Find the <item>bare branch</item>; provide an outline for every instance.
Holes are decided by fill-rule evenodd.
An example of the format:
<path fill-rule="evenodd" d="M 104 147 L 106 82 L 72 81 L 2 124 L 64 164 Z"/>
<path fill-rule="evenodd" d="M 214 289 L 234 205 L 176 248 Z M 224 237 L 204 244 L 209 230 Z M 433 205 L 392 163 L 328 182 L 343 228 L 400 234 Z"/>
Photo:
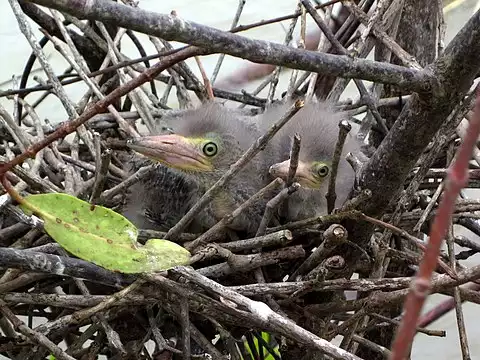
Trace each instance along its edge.
<path fill-rule="evenodd" d="M 34 3 L 59 10 L 82 19 L 90 19 L 100 21 L 112 22 L 119 26 L 151 35 L 157 36 L 170 41 L 177 41 L 200 47 L 203 55 L 217 52 L 247 59 L 257 63 L 265 63 L 302 70 L 321 73 L 348 78 L 360 78 L 371 81 L 395 84 L 399 86 L 419 91 L 429 91 L 432 79 L 428 73 L 393 65 L 386 63 L 379 63 L 366 60 L 309 51 L 301 49 L 294 49 L 290 47 L 265 41 L 253 40 L 234 34 L 222 31 L 185 20 L 173 15 L 158 14 L 143 10 L 137 7 L 133 8 L 114 2 L 106 0 L 96 0 L 92 1 L 80 0 L 74 3 L 66 0 L 30 0 Z"/>

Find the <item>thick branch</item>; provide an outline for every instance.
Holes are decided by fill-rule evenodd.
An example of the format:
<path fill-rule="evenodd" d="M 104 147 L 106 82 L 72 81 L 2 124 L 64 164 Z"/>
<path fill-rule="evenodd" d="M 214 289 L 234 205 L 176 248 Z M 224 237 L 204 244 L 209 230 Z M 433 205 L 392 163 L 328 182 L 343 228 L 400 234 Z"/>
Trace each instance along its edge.
<path fill-rule="evenodd" d="M 134 276 L 128 276 L 112 272 L 83 260 L 26 250 L 22 250 L 7 248 L 0 248 L 0 267 L 9 268 L 16 268 L 28 271 L 35 271 L 53 274 L 61 276 L 75 277 L 82 279 L 94 280 L 99 283 L 105 285 L 119 288 L 126 284 L 130 283 L 134 280 Z"/>
<path fill-rule="evenodd" d="M 107 0 L 78 0 L 74 1 L 64 0 L 31 0 L 31 2 L 59 10 L 82 19 L 101 21 L 150 35 L 157 36 L 170 41 L 176 41 L 201 47 L 206 53 L 223 53 L 242 58 L 258 63 L 266 63 L 291 68 L 349 78 L 359 78 L 372 81 L 391 84 L 417 91 L 429 91 L 431 78 L 428 73 L 385 63 L 376 62 L 363 59 L 354 59 L 350 57 L 297 49 L 266 41 L 255 40 L 188 21 L 174 15 L 160 14 L 143 10 L 137 7 L 131 7 Z"/>
<path fill-rule="evenodd" d="M 480 12 L 477 12 L 452 41 L 440 58 L 426 69 L 434 75 L 438 82 L 432 94 L 423 96 L 414 93 L 392 128 L 363 170 L 361 176 L 361 187 L 370 189 L 372 193 L 371 201 L 365 203 L 362 210 L 367 214 L 375 216 L 382 214 L 392 198 L 384 194 L 396 194 L 403 184 L 418 158 L 454 107 L 467 92 L 480 68 L 478 60 L 480 53 Z"/>

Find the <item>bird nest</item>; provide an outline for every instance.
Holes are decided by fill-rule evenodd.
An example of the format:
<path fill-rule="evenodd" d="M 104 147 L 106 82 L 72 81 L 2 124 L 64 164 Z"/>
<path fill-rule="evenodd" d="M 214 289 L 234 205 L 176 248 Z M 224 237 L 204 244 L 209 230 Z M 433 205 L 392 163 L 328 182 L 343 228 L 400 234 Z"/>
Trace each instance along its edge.
<path fill-rule="evenodd" d="M 334 1 L 314 6 L 307 0 L 290 16 L 237 27 L 245 1 L 241 1 L 231 31 L 225 32 L 183 20 L 176 14 L 164 15 L 145 12 L 129 1 L 127 6 L 106 0 L 97 0 L 94 7 L 61 1 L 9 1 L 22 31 L 33 50 L 19 84 L 0 94 L 12 101 L 14 112 L 1 108 L 0 176 L 3 184 L 0 200 L 0 314 L 0 353 L 10 359 L 96 359 L 103 355 L 113 359 L 295 359 L 364 359 L 403 358 L 416 331 L 441 338 L 446 332 L 425 328 L 445 311 L 439 308 L 417 318 L 427 292 L 453 296 L 442 308 L 456 308 L 464 357 L 468 350 L 461 306 L 462 301 L 478 302 L 478 265 L 469 268 L 460 262 L 480 251 L 477 243 L 452 231 L 454 223 L 480 236 L 477 220 L 480 202 L 463 197 L 454 202 L 462 184 L 464 169 L 469 175 L 468 187 L 479 187 L 478 148 L 471 164 L 468 148 L 454 157 L 462 138 L 473 147 L 475 142 L 474 90 L 467 91 L 479 71 L 478 13 L 465 26 L 445 51 L 436 59 L 443 18 L 437 1 L 427 15 L 412 0 L 395 21 L 391 14 L 399 14 L 404 2 L 380 2 L 374 11 L 373 1 L 344 3 L 332 16 Z M 124 219 L 103 208 L 121 211 L 130 188 L 148 175 L 154 165 L 145 166 L 132 173 L 126 163 L 129 152 L 126 140 L 138 135 L 138 126 L 155 127 L 167 116 L 181 116 L 194 98 L 204 103 L 215 97 L 241 106 L 231 112 L 246 118 L 262 113 L 264 107 L 274 102 L 279 73 L 285 66 L 295 69 L 283 97 L 327 99 L 359 125 L 369 159 L 349 156 L 356 175 L 355 191 L 342 207 L 321 216 L 271 226 L 270 220 L 299 185 L 293 182 L 294 168 L 288 181 L 272 180 L 279 192 L 268 201 L 260 226 L 253 237 L 230 233 L 229 240 L 219 234 L 254 201 L 249 199 L 203 234 L 184 232 L 186 224 L 211 201 L 214 193 L 271 140 L 278 129 L 273 125 L 223 176 L 174 227 L 164 232 L 135 226 L 132 231 L 142 245 L 149 239 L 166 239 L 191 251 L 187 264 L 175 254 L 173 265 L 128 272 L 121 264 L 128 251 L 116 249 L 117 238 L 110 239 L 112 262 L 90 261 L 101 248 L 92 238 L 105 236 L 94 229 L 100 217 L 82 218 L 88 230 L 79 227 L 58 233 L 53 225 L 63 223 L 61 197 L 39 197 L 34 211 L 25 211 L 25 203 L 34 195 L 68 193 L 68 206 L 97 208 L 117 222 L 106 222 L 107 231 L 116 231 Z M 261 90 L 236 92 L 211 86 L 199 57 L 216 52 L 276 66 L 252 64 L 225 80 L 233 84 L 267 75 L 268 94 L 259 97 Z M 292 22 L 285 41 L 288 45 L 298 19 L 301 24 L 299 48 L 247 39 L 234 33 L 284 20 Z M 59 99 L 69 121 L 51 125 L 37 106 L 52 93 Z M 49 41 L 71 65 L 62 75 L 51 67 L 42 49 Z M 119 42 L 125 34 L 131 39 L 143 57 L 132 60 L 120 52 Z M 354 78 L 361 97 L 356 101 L 338 101 L 348 82 L 342 78 Z M 65 89 L 74 82 L 82 82 L 89 89 L 78 102 L 72 102 Z M 38 61 L 49 80 L 30 86 L 32 67 Z M 147 55 L 134 30 L 148 34 L 158 53 Z M 304 32 L 307 13 L 325 34 Z M 335 155 L 337 164 L 348 125 L 341 125 Z M 179 250 L 170 244 L 156 255 L 155 264 Z M 45 36 L 37 41 L 26 18 L 36 21 Z M 182 61 L 195 56 L 202 80 Z M 363 59 L 373 47 L 389 54 L 378 54 L 378 62 Z M 303 103 L 298 100 L 281 120 L 285 123 Z M 175 89 L 180 110 L 169 108 L 172 89 Z M 175 40 L 194 45 L 174 49 L 168 40 Z M 451 162 L 454 175 L 451 182 L 443 182 Z M 44 93 L 33 103 L 29 102 L 30 93 Z M 444 236 L 448 247 L 444 253 L 439 250 Z M 375 82 L 371 90 L 358 78 Z M 294 141 L 291 156 L 300 150 Z M 427 72 L 419 64 L 432 64 Z M 429 248 L 425 238 L 432 231 Z M 455 244 L 468 250 L 456 252 Z M 47 11 L 34 3 L 52 7 Z"/>

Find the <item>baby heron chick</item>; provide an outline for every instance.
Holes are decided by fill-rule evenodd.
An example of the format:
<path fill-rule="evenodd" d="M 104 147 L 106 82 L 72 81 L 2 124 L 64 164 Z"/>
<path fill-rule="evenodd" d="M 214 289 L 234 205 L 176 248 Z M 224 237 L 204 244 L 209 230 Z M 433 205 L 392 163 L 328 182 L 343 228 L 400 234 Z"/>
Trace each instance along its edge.
<path fill-rule="evenodd" d="M 196 109 L 187 111 L 180 117 L 168 124 L 173 129 L 173 134 L 163 135 L 145 136 L 128 141 L 128 147 L 156 162 L 163 164 L 174 171 L 179 171 L 185 178 L 189 191 L 194 192 L 196 200 L 206 192 L 238 159 L 252 144 L 261 135 L 257 127 L 236 118 L 230 110 L 218 104 L 210 103 Z M 268 180 L 268 166 L 266 161 L 265 149 L 263 154 L 259 154 L 248 163 L 214 198 L 204 211 L 196 218 L 204 228 L 209 228 L 223 217 L 231 212 L 264 186 Z M 261 202 L 248 209 L 230 224 L 230 229 L 255 233 L 264 210 L 265 202 Z M 171 191 L 168 184 L 159 187 L 156 191 Z M 193 205 L 190 200 L 188 205 Z M 189 199 L 195 198 L 191 195 Z"/>
<path fill-rule="evenodd" d="M 290 120 L 277 136 L 275 143 L 277 150 L 277 160 L 270 168 L 269 172 L 272 176 L 287 179 L 290 166 L 290 151 L 294 134 L 298 133 L 301 137 L 301 143 L 298 166 L 294 180 L 303 187 L 289 197 L 287 221 L 295 221 L 314 216 L 327 214 L 327 201 L 326 196 L 335 148 L 339 132 L 339 122 L 343 119 L 342 114 L 338 113 L 327 103 L 308 103 Z M 351 132 L 347 135 L 338 167 L 335 188 L 337 196 L 335 206 L 340 206 L 346 201 L 354 185 L 355 175 L 354 171 L 345 159 L 347 152 L 356 152 L 360 150 L 360 143 Z M 278 106 L 267 111 L 265 115 L 266 120 L 262 121 L 263 126 L 270 124 L 283 113 L 287 106 Z"/>
<path fill-rule="evenodd" d="M 142 167 L 154 164 L 155 166 L 154 170 L 146 175 L 141 180 L 130 187 L 125 206 L 122 213 L 139 228 L 163 231 L 167 231 L 171 228 L 187 213 L 189 209 L 198 199 L 198 188 L 194 182 L 190 181 L 180 172 L 174 169 L 169 168 L 161 164 L 156 164 L 149 159 L 140 155 L 134 154 L 128 162 L 130 172 L 133 173 L 137 171 Z M 198 233 L 204 229 L 198 222 L 194 221 L 188 227 L 187 232 Z"/>

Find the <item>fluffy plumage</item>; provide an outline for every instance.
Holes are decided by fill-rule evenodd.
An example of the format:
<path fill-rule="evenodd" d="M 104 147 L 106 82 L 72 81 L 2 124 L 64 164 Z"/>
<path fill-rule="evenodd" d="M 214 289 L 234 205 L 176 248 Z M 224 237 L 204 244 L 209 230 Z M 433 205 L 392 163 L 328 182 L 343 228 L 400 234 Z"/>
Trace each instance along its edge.
<path fill-rule="evenodd" d="M 165 120 L 175 135 L 180 136 L 178 141 L 202 158 L 204 169 L 198 169 L 193 166 L 182 168 L 179 160 L 175 158 L 176 164 L 172 165 L 171 158 L 165 157 L 163 149 L 171 145 L 166 137 L 157 138 L 163 141 L 162 151 L 157 151 L 158 160 L 164 163 L 151 176 L 140 183 L 136 192 L 143 192 L 142 206 L 153 221 L 170 227 L 178 221 L 188 210 L 230 167 L 253 143 L 261 134 L 258 128 L 252 122 L 239 120 L 232 111 L 216 103 L 209 103 L 196 109 L 187 111 L 179 117 Z M 197 218 L 197 222 L 204 229 L 211 226 L 263 187 L 269 180 L 268 167 L 271 163 L 271 146 L 266 149 L 249 162 L 241 172 L 214 198 L 210 204 Z M 248 210 L 231 224 L 232 229 L 255 233 L 264 210 L 266 200 Z M 206 156 L 205 146 L 212 146 L 217 151 L 214 156 Z M 205 171 L 207 162 L 212 167 Z M 151 138 L 150 144 L 154 144 L 156 138 Z"/>
<path fill-rule="evenodd" d="M 332 160 L 339 131 L 339 122 L 343 119 L 342 114 L 337 112 L 327 103 L 307 103 L 280 131 L 276 136 L 272 145 L 275 149 L 276 155 L 273 159 L 270 173 L 274 176 L 286 177 L 285 171 L 288 167 L 288 162 L 278 165 L 290 158 L 290 153 L 293 135 L 297 132 L 301 137 L 301 146 L 299 156 L 299 166 L 295 180 L 300 182 L 302 188 L 290 197 L 288 205 L 289 212 L 287 220 L 294 221 L 313 216 L 327 214 L 327 202 L 325 196 L 327 192 Z M 354 129 L 347 136 L 339 164 L 336 181 L 336 207 L 341 206 L 348 197 L 354 185 L 355 175 L 353 170 L 344 157 L 349 151 L 354 153 L 360 151 L 360 142 L 356 139 Z M 277 105 L 266 111 L 261 121 L 263 129 L 268 127 L 284 113 L 289 105 Z M 325 167 L 329 169 L 326 176 L 320 176 L 321 171 L 325 172 Z M 309 181 L 301 177 L 302 174 L 308 177 Z"/>
<path fill-rule="evenodd" d="M 127 197 L 127 201 L 122 213 L 139 228 L 163 231 L 167 231 L 172 227 L 186 214 L 189 209 L 198 199 L 198 186 L 193 182 L 188 179 L 180 172 L 169 168 L 161 164 L 155 164 L 155 170 L 130 187 Z M 132 174 L 144 166 L 152 165 L 152 161 L 142 156 L 133 154 L 129 162 L 129 172 Z M 193 233 L 200 232 L 204 229 L 198 221 L 194 221 L 186 230 Z"/>

